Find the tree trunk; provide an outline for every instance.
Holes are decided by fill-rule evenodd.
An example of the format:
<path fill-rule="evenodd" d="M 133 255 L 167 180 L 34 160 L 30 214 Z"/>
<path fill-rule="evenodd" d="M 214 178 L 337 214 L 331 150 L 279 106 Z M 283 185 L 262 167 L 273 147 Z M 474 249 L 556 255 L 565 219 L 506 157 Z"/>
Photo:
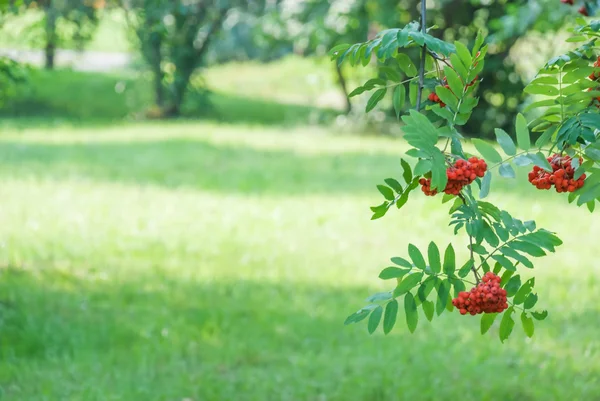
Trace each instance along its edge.
<path fill-rule="evenodd" d="M 164 86 L 163 84 L 164 74 L 161 67 L 162 56 L 161 53 L 161 40 L 156 38 L 150 42 L 150 54 L 148 58 L 150 62 L 153 75 L 154 85 L 155 104 L 160 108 L 164 107 L 165 101 Z"/>
<path fill-rule="evenodd" d="M 169 107 L 166 113 L 169 117 L 176 117 L 180 116 L 182 107 L 189 82 L 194 69 L 189 69 L 181 71 L 175 71 L 175 78 L 172 87 L 173 96 L 172 97 L 172 103 Z"/>
<path fill-rule="evenodd" d="M 341 88 L 343 92 L 345 101 L 345 109 L 346 113 L 350 113 L 352 110 L 352 105 L 350 100 L 346 82 L 343 72 L 337 62 L 335 63 L 336 67 L 337 81 Z"/>
<path fill-rule="evenodd" d="M 52 1 L 48 1 L 44 7 L 45 15 L 45 33 L 46 37 L 45 54 L 45 68 L 49 70 L 53 70 L 55 63 L 55 54 L 57 42 L 56 25 L 57 18 L 57 14 L 56 9 L 52 6 Z"/>

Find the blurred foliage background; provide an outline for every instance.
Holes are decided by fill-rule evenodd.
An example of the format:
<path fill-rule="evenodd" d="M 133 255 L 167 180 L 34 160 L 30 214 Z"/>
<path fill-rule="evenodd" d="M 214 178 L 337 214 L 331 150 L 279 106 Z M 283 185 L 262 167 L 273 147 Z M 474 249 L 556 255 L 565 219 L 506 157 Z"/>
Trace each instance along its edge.
<path fill-rule="evenodd" d="M 536 270 L 541 307 L 551 312 L 532 340 L 516 334 L 501 347 L 493 327 L 489 336 L 479 336 L 479 322 L 449 313 L 432 325 L 422 324 L 414 336 L 400 329 L 385 337 L 380 333 L 369 337 L 363 327 L 343 327 L 343 319 L 362 305 L 362 298 L 387 286 L 375 278 L 390 256 L 403 254 L 409 241 L 420 247 L 432 241 L 456 241 L 457 257 L 466 257 L 467 250 L 449 230 L 446 207 L 417 194 L 406 208 L 383 221 L 371 222 L 369 208 L 379 197 L 374 184 L 399 173 L 399 157 L 406 147 L 389 99 L 367 116 L 363 111 L 369 94 L 348 99 L 347 94 L 386 67 L 373 62 L 361 69 L 338 68 L 326 55 L 335 44 L 367 40 L 381 30 L 418 20 L 417 0 L 0 0 L 0 400 L 345 400 L 595 400 L 600 393 L 598 273 L 596 242 L 600 231 L 596 216 L 570 206 L 557 194 L 535 192 L 521 170 L 516 181 L 496 180 L 491 195 L 496 204 L 559 234 L 566 245 Z M 512 133 L 514 116 L 531 100 L 522 94 L 524 85 L 547 59 L 567 49 L 565 29 L 578 16 L 576 8 L 555 0 L 429 0 L 427 21 L 437 37 L 470 43 L 479 29 L 488 35 L 490 47 L 480 87 L 481 103 L 465 132 L 473 137 L 490 138 L 496 126 Z"/>
<path fill-rule="evenodd" d="M 314 82 L 294 88 L 292 83 L 272 83 L 273 76 L 256 77 L 264 82 L 265 87 L 260 96 L 311 99 L 303 102 L 331 108 L 339 123 L 350 121 L 348 127 L 363 129 L 371 123 L 371 131 L 394 132 L 393 114 L 388 106 L 369 122 L 362 112 L 365 98 L 348 99 L 348 93 L 366 78 L 375 76 L 380 65 L 374 62 L 357 72 L 327 61 L 326 52 L 336 44 L 365 41 L 383 29 L 404 25 L 419 18 L 417 1 L 329 0 L 273 0 L 188 2 L 151 0 L 87 1 L 54 0 L 5 2 L 2 19 L 5 26 L 0 44 L 5 50 L 39 49 L 43 51 L 45 69 L 53 69 L 56 48 L 71 49 L 80 53 L 86 51 L 117 51 L 128 54 L 130 62 L 123 65 L 152 83 L 152 104 L 138 104 L 135 112 L 145 111 L 153 117 L 180 116 L 188 103 L 188 115 L 203 116 L 213 107 L 209 93 L 229 84 L 229 79 L 205 79 L 218 65 L 233 68 L 234 63 L 276 65 L 286 68 L 294 64 L 290 59 L 302 57 L 310 68 L 289 80 Z M 487 35 L 491 45 L 480 87 L 481 105 L 466 128 L 473 137 L 490 137 L 497 126 L 510 132 L 511 121 L 527 101 L 522 92 L 525 83 L 544 60 L 565 49 L 560 30 L 576 15 L 575 8 L 554 0 L 518 1 L 461 1 L 440 0 L 428 2 L 427 24 L 434 27 L 435 35 L 446 40 L 460 40 L 469 45 L 479 30 Z M 319 94 L 308 94 L 310 86 L 319 89 Z M 193 92 L 193 101 L 186 102 L 187 92 Z M 96 61 L 102 70 L 101 55 Z"/>

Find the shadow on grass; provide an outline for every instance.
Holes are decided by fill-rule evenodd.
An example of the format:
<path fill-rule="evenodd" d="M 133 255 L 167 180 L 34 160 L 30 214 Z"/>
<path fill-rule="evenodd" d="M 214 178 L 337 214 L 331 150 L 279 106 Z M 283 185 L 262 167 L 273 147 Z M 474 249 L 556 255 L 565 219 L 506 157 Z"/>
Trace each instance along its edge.
<path fill-rule="evenodd" d="M 528 346 L 499 346 L 497 338 L 480 337 L 476 326 L 455 314 L 430 324 L 421 322 L 416 334 L 411 336 L 400 326 L 393 336 L 368 336 L 363 323 L 345 328 L 341 324 L 349 305 L 356 304 L 357 294 L 369 293 L 364 287 L 339 289 L 311 284 L 302 285 L 244 281 L 212 283 L 175 280 L 156 271 L 151 275 L 138 275 L 134 281 L 102 281 L 100 273 L 88 272 L 86 280 L 58 271 L 33 274 L 11 269 L 2 272 L 1 289 L 0 383 L 10 399 L 38 399 L 31 396 L 42 393 L 54 400 L 99 390 L 105 399 L 171 399 L 263 399 L 394 400 L 401 399 L 532 400 L 563 399 L 568 395 L 577 399 L 594 399 L 593 387 L 581 388 L 598 374 L 598 369 L 582 371 L 564 363 L 563 357 L 550 353 L 525 352 Z M 595 323 L 582 317 L 543 328 L 558 334 L 563 324 L 586 328 Z M 542 363 L 550 368 L 542 371 L 538 368 Z"/>
<path fill-rule="evenodd" d="M 0 175 L 16 177 L 35 176 L 55 179 L 76 178 L 141 185 L 153 185 L 171 188 L 179 187 L 223 192 L 264 193 L 285 195 L 307 193 L 336 193 L 373 192 L 373 183 L 399 170 L 398 156 L 390 155 L 350 153 L 318 155 L 304 155 L 288 151 L 260 150 L 242 146 L 216 145 L 204 142 L 185 139 L 175 139 L 145 142 L 104 142 L 80 144 L 50 144 L 7 142 L 0 142 Z"/>
<path fill-rule="evenodd" d="M 60 180 L 66 178 L 81 178 L 102 181 L 141 185 L 154 185 L 169 188 L 185 188 L 233 193 L 262 193 L 283 195 L 317 193 L 361 193 L 374 194 L 374 183 L 382 182 L 384 178 L 400 174 L 399 155 L 376 153 L 302 154 L 287 150 L 265 150 L 242 146 L 218 145 L 192 139 L 173 139 L 141 142 L 95 142 L 80 144 L 61 144 L 0 141 L 0 174 L 7 176 L 35 176 Z M 518 180 L 509 180 L 496 177 L 492 184 L 495 191 L 508 191 L 525 196 L 535 194 L 524 178 L 525 171 L 519 171 Z"/>
<path fill-rule="evenodd" d="M 120 122 L 125 119 L 137 119 L 144 118 L 144 113 L 152 104 L 151 83 L 144 78 L 136 76 L 77 72 L 68 70 L 45 71 L 36 69 L 32 74 L 29 84 L 20 87 L 18 94 L 9 100 L 0 110 L 0 116 L 27 119 L 36 118 L 35 124 L 51 124 L 55 121 L 66 121 L 82 124 L 99 125 Z M 201 94 L 191 89 L 183 108 L 183 119 L 202 119 L 226 122 L 232 124 L 291 125 L 330 122 L 337 113 L 335 110 L 323 109 L 302 105 L 286 104 L 222 93 Z"/>

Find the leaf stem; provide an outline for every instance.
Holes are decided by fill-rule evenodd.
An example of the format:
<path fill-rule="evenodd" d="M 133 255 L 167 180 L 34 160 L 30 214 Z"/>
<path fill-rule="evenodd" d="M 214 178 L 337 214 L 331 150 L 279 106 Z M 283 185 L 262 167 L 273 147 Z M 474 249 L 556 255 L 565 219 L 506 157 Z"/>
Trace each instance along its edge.
<path fill-rule="evenodd" d="M 403 81 L 399 82 L 384 86 L 376 87 L 380 89 L 384 88 L 388 89 L 387 88 L 395 87 L 414 80 L 420 78 L 419 76 L 415 76 L 415 77 L 410 78 Z M 429 71 L 424 73 L 426 74 L 424 75 L 429 75 L 434 74 L 437 72 L 435 71 Z"/>
<path fill-rule="evenodd" d="M 475 264 L 473 246 L 473 237 L 469 234 L 467 233 L 469 237 L 469 245 L 470 259 L 472 263 L 471 269 L 476 279 L 476 283 L 479 284 L 480 282 L 480 277 L 478 273 L 477 269 L 475 269 Z M 465 206 L 466 204 L 466 200 L 463 195 L 460 192 L 459 195 L 458 195 L 462 201 Z"/>

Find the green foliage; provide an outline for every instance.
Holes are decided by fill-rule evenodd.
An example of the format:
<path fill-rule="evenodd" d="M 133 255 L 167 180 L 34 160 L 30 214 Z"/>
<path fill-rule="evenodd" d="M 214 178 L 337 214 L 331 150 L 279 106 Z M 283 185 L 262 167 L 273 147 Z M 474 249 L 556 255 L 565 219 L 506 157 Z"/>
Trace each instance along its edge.
<path fill-rule="evenodd" d="M 474 179 L 481 189 L 477 198 L 469 185 L 462 186 L 449 211 L 455 235 L 463 230 L 469 238 L 470 257 L 456 275 L 453 245 L 448 246 L 442 263 L 438 246 L 432 241 L 427 248 L 428 265 L 420 249 L 410 243 L 408 249 L 409 260 L 397 258 L 403 268 L 384 269 L 380 278 L 397 278 L 398 284 L 392 293 L 392 302 L 403 295 L 407 326 L 412 333 L 417 327 L 416 311 L 421 304 L 429 321 L 433 318 L 432 305 L 426 303 L 429 292 L 436 289 L 435 311 L 437 315 L 454 308 L 449 302 L 453 288 L 455 296 L 466 289 L 466 283 L 480 283 L 480 274 L 490 272 L 501 276 L 500 282 L 508 300 L 500 321 L 499 334 L 502 343 L 513 333 L 515 321 L 512 315 L 520 309 L 520 321 L 526 336 L 531 337 L 534 332 L 534 319 L 543 320 L 548 313 L 531 311 L 539 299 L 534 291 L 535 277 L 522 283 L 518 269 L 521 265 L 529 269 L 535 267 L 530 257 L 542 257 L 555 251 L 563 242 L 553 233 L 539 227 L 532 221 L 520 221 L 491 203 L 482 201 L 491 192 L 492 170 L 497 169 L 502 178 L 516 178 L 515 168 L 532 164 L 551 173 L 554 169 L 546 157 L 555 149 L 574 158 L 572 167 L 578 175 L 589 174 L 584 187 L 568 197 L 571 202 L 578 198 L 578 204 L 587 204 L 591 211 L 595 200 L 600 197 L 600 174 L 592 174 L 600 169 L 594 165 L 600 161 L 600 145 L 596 147 L 596 138 L 600 132 L 600 104 L 596 106 L 596 76 L 600 81 L 600 56 L 596 59 L 596 23 L 574 29 L 590 41 L 573 52 L 551 59 L 527 88 L 528 93 L 543 95 L 551 98 L 533 104 L 532 108 L 549 107 L 541 117 L 529 124 L 522 114 L 517 115 L 515 121 L 516 142 L 502 129 L 495 129 L 497 141 L 505 157 L 490 143 L 476 138 L 471 142 L 487 163 L 488 172 Z M 412 147 L 406 152 L 407 156 L 417 159 L 413 172 L 405 178 L 406 185 L 427 179 L 429 187 L 423 191 L 430 196 L 447 190 L 454 162 L 469 158 L 462 146 L 462 137 L 457 128 L 466 124 L 478 103 L 475 93 L 478 74 L 482 71 L 487 48 L 481 38 L 471 50 L 457 41 L 453 47 L 436 45 L 433 53 L 425 38 L 426 33 L 415 34 L 417 24 L 410 24 L 401 29 L 384 31 L 372 41 L 332 49 L 331 55 L 340 63 L 347 57 L 352 66 L 361 63 L 355 56 L 364 54 L 361 49 L 372 47 L 380 59 L 396 58 L 400 48 L 423 45 L 425 59 L 421 60 L 419 77 L 424 76 L 427 62 L 436 65 L 435 72 L 444 71 L 434 86 L 435 96 L 429 98 L 437 104 L 425 103 L 426 111 L 420 114 L 420 103 L 402 117 L 405 141 Z M 373 209 L 374 218 L 382 217 L 392 204 L 405 205 L 397 200 L 410 190 L 410 184 L 405 190 L 395 179 L 386 179 L 390 187 L 378 186 L 386 201 Z M 370 80 L 357 91 L 375 90 L 367 107 L 367 112 L 384 96 L 388 83 L 384 80 Z M 482 317 L 481 334 L 487 333 L 496 318 L 495 313 Z M 415 79 L 411 78 L 401 82 L 401 67 L 395 75 L 399 86 Z M 536 140 L 532 150 L 532 132 L 547 131 Z M 452 199 L 451 192 L 446 192 L 443 203 Z M 425 91 L 428 86 L 423 79 L 421 91 Z M 551 149 L 542 148 L 548 142 L 552 143 Z M 597 65 L 593 68 L 588 67 L 592 60 Z M 400 114 L 401 108 L 399 103 L 395 111 Z"/>
<path fill-rule="evenodd" d="M 184 1 L 180 0 L 131 0 L 123 3 L 129 25 L 134 33 L 134 42 L 153 75 L 155 99 L 156 105 L 163 110 L 165 116 L 175 116 L 179 115 L 192 75 L 201 67 L 205 65 L 209 47 L 222 28 L 223 22 L 230 11 L 244 10 L 255 5 L 239 0 Z M 263 9 L 259 4 L 258 9 Z"/>

